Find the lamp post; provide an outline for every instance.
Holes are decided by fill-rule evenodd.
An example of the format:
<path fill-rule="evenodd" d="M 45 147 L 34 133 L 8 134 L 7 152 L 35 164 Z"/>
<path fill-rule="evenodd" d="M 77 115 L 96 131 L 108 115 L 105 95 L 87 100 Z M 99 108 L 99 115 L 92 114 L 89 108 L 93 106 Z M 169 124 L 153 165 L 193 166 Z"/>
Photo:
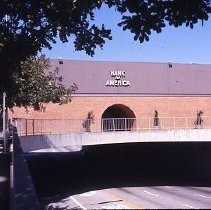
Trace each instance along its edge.
<path fill-rule="evenodd" d="M 7 146 L 7 130 L 6 132 L 7 127 L 6 122 L 7 124 L 6 115 L 6 94 L 7 93 L 3 92 L 3 108 L 2 106 L 3 110 L 3 135 L 4 149 L 4 153 L 8 152 L 7 151 L 6 144 Z M 6 25 L 8 21 L 8 15 L 6 15 L 5 17 Z"/>
<path fill-rule="evenodd" d="M 4 148 L 4 153 L 6 153 L 6 142 L 7 140 L 6 137 L 7 139 L 6 134 L 6 94 L 7 93 L 3 92 L 3 134 Z"/>

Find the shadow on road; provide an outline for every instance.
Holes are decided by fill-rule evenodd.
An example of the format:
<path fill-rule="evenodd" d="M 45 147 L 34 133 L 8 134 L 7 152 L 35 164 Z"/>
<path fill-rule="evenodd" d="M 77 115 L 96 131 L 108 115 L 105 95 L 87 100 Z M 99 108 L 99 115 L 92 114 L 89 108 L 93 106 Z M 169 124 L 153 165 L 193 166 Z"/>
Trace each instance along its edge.
<path fill-rule="evenodd" d="M 147 186 L 162 186 L 166 185 L 181 186 L 210 186 L 210 177 L 206 177 L 206 164 L 203 166 L 206 156 L 204 152 L 208 146 L 211 152 L 211 144 L 195 143 L 132 143 L 130 144 L 122 144 L 106 145 L 88 146 L 83 148 L 83 152 L 67 153 L 55 153 L 31 154 L 26 156 L 32 175 L 33 180 L 39 197 L 43 205 L 71 195 L 88 191 L 93 190 L 116 187 Z"/>

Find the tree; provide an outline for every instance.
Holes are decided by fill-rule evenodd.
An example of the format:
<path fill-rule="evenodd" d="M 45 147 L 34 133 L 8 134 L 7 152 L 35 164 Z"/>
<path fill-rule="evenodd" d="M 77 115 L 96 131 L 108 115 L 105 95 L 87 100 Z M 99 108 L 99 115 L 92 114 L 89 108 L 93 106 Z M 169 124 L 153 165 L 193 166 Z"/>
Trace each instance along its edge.
<path fill-rule="evenodd" d="M 39 1 L 35 0 L 0 0 L 0 4 L 1 8 L 0 13 L 0 75 L 1 73 L 0 82 L 0 92 L 9 90 L 14 85 L 7 82 L 10 81 L 13 72 L 21 71 L 20 63 L 30 56 L 34 56 L 44 47 L 51 48 L 51 43 L 55 43 L 55 39 L 58 34 L 62 42 L 68 42 L 67 37 L 74 34 L 76 38 L 75 43 L 76 50 L 86 50 L 87 54 L 92 54 L 97 45 L 102 47 L 106 38 L 110 39 L 110 30 L 106 30 L 104 26 L 100 28 L 89 24 L 90 19 L 93 19 L 93 10 L 100 7 L 99 1 L 63 0 L 60 1 L 56 0 L 43 0 Z"/>
<path fill-rule="evenodd" d="M 92 56 L 96 47 L 103 47 L 106 39 L 111 39 L 111 31 L 103 26 L 96 26 L 94 23 L 94 11 L 101 8 L 103 4 L 113 8 L 122 15 L 122 20 L 118 25 L 124 29 L 131 31 L 134 35 L 134 39 L 141 42 L 145 41 L 149 41 L 149 37 L 153 30 L 159 34 L 168 23 L 171 26 L 177 27 L 183 24 L 191 28 L 199 21 L 204 21 L 208 20 L 208 15 L 211 11 L 211 0 L 119 0 L 29 0 L 0 0 L 0 76 L 0 93 L 4 91 L 8 92 L 14 86 L 12 77 L 14 72 L 22 72 L 21 63 L 30 56 L 35 56 L 43 47 L 51 48 L 51 44 L 56 42 L 55 39 L 58 35 L 62 42 L 68 42 L 68 37 L 72 36 L 75 38 L 74 45 L 76 50 L 83 50 L 88 54 Z"/>
<path fill-rule="evenodd" d="M 69 87 L 65 87 L 62 83 L 62 78 L 59 74 L 59 69 L 57 68 L 50 70 L 50 61 L 43 56 L 39 57 L 30 57 L 25 61 L 21 63 L 21 72 L 15 72 L 11 78 L 14 86 L 7 93 L 7 107 L 11 108 L 14 106 L 20 106 L 18 107 L 24 106 L 27 110 L 27 107 L 31 106 L 36 110 L 41 110 L 45 109 L 45 104 L 50 102 L 62 104 L 71 101 L 71 93 L 77 91 L 77 85 L 73 84 Z"/>
<path fill-rule="evenodd" d="M 201 128 L 203 121 L 202 117 L 203 115 L 203 111 L 200 110 L 199 112 L 197 109 L 197 115 L 196 119 L 194 123 L 196 127 L 197 128 Z"/>
<path fill-rule="evenodd" d="M 88 112 L 87 116 L 82 125 L 86 132 L 90 132 L 91 130 L 91 124 L 95 123 L 94 122 L 94 118 L 95 118 L 93 111 L 89 111 L 91 112 Z"/>
<path fill-rule="evenodd" d="M 154 115 L 154 123 L 153 121 L 154 127 L 156 127 L 160 126 L 160 122 L 158 114 L 158 112 L 159 111 L 155 110 Z"/>

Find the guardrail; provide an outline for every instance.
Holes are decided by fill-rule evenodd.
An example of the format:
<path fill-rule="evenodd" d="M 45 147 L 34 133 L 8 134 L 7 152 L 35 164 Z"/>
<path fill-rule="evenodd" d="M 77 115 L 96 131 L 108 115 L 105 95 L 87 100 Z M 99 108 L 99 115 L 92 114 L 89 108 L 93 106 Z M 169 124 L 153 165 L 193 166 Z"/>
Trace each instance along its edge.
<path fill-rule="evenodd" d="M 195 117 L 161 117 L 156 119 L 152 117 L 143 117 L 139 119 L 133 118 L 109 118 L 89 120 L 71 119 L 14 119 L 15 124 L 18 130 L 19 137 L 20 136 L 49 134 L 81 133 L 82 132 L 105 132 L 128 131 L 140 131 L 138 132 L 157 130 L 165 130 L 188 129 L 194 129 L 203 128 L 207 129 L 211 128 L 211 117 L 204 117 L 201 120 L 199 125 Z"/>

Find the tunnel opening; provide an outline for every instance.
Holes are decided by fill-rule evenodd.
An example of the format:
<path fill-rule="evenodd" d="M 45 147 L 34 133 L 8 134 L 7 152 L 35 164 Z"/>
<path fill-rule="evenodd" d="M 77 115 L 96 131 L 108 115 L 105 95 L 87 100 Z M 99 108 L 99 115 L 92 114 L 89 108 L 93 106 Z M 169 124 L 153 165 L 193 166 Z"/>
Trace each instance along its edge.
<path fill-rule="evenodd" d="M 104 131 L 128 131 L 132 130 L 135 126 L 135 122 L 136 118 L 134 112 L 128 107 L 124 105 L 120 104 L 116 104 L 107 108 L 102 115 L 101 124 L 101 130 Z"/>

